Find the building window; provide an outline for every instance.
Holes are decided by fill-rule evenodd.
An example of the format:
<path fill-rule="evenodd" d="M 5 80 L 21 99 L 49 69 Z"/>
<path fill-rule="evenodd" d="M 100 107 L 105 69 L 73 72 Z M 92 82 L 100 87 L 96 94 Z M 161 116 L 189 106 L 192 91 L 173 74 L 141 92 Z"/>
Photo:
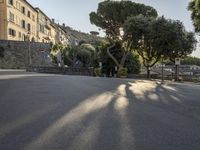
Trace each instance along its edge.
<path fill-rule="evenodd" d="M 26 29 L 26 25 L 25 20 L 22 20 L 22 28 Z"/>
<path fill-rule="evenodd" d="M 21 9 L 22 13 L 25 14 L 25 7 L 22 6 Z"/>
<path fill-rule="evenodd" d="M 22 40 L 25 41 L 26 41 L 26 35 L 24 33 L 22 36 Z"/>
<path fill-rule="evenodd" d="M 30 19 L 31 18 L 31 14 L 29 10 L 28 12 L 27 15 Z"/>
<path fill-rule="evenodd" d="M 35 23 L 35 15 L 32 15 L 32 19 Z"/>
<path fill-rule="evenodd" d="M 40 32 L 44 33 L 44 26 L 42 25 L 41 24 L 39 30 L 40 28 Z"/>
<path fill-rule="evenodd" d="M 22 36 L 21 32 L 18 33 L 19 38 L 23 37 Z"/>
<path fill-rule="evenodd" d="M 20 17 L 16 15 L 15 19 L 15 23 L 20 26 L 21 21 L 20 23 L 21 20 Z"/>
<path fill-rule="evenodd" d="M 20 8 L 20 4 L 17 0 L 16 3 L 16 7 L 19 11 L 21 7 Z"/>
<path fill-rule="evenodd" d="M 28 22 L 27 27 L 28 31 L 31 31 L 31 26 Z"/>
<path fill-rule="evenodd" d="M 35 36 L 35 27 L 36 26 L 32 25 L 32 32 Z"/>
<path fill-rule="evenodd" d="M 13 5 L 13 0 L 8 0 L 8 3 L 11 5 Z"/>
<path fill-rule="evenodd" d="M 14 36 L 16 36 L 16 31 L 10 28 L 9 29 L 9 35 Z"/>
<path fill-rule="evenodd" d="M 10 16 L 8 17 L 11 19 L 8 19 L 12 22 L 14 22 L 14 14 L 10 12 Z"/>

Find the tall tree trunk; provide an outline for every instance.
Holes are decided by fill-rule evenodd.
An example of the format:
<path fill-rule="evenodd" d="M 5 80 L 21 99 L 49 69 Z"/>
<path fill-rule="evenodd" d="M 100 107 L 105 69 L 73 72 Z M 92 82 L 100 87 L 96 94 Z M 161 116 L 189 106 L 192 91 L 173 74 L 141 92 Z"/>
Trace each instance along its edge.
<path fill-rule="evenodd" d="M 120 67 L 123 68 L 125 64 L 125 63 L 128 53 L 124 53 L 122 58 L 120 62 Z"/>
<path fill-rule="evenodd" d="M 119 63 L 115 57 L 110 53 L 110 49 L 111 49 L 116 46 L 115 45 L 114 43 L 113 45 L 108 47 L 107 49 L 107 53 L 112 60 L 114 61 L 118 68 L 119 67 L 120 68 L 121 67 Z"/>
<path fill-rule="evenodd" d="M 150 79 L 150 67 L 148 66 L 146 67 L 147 71 L 147 79 Z"/>

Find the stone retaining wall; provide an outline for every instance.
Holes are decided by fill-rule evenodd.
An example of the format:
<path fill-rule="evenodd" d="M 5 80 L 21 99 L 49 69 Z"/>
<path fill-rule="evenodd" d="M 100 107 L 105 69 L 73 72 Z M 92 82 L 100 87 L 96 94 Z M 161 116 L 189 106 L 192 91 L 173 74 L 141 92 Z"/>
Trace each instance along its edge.
<path fill-rule="evenodd" d="M 3 54 L 5 56 L 1 57 L 0 58 L 0 68 L 7 69 L 25 69 L 29 64 L 29 48 L 30 46 L 31 58 L 33 67 L 34 66 L 52 66 L 51 61 L 48 54 L 49 54 L 48 51 L 50 47 L 50 44 L 44 43 L 30 42 L 18 41 L 14 41 L 0 40 L 0 47 L 2 52 L 2 47 L 4 51 Z"/>

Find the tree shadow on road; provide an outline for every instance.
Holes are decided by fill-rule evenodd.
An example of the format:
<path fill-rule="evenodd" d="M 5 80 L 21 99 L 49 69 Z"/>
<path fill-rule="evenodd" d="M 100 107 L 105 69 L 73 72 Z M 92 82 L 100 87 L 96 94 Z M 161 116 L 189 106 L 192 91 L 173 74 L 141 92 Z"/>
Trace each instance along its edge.
<path fill-rule="evenodd" d="M 185 89 L 180 86 L 172 85 L 164 85 L 159 83 L 148 81 L 95 78 L 75 76 L 36 76 L 32 77 L 25 77 L 2 82 L 13 85 L 9 92 L 4 94 L 4 99 L 0 98 L 0 106 L 5 108 L 0 109 L 2 119 L 0 122 L 0 149 L 33 150 L 41 150 L 45 149 L 52 150 L 58 149 L 77 150 L 131 150 L 135 149 L 140 150 L 157 150 L 179 149 L 183 150 L 190 149 L 198 149 L 200 146 L 199 142 L 200 138 L 200 121 L 199 116 L 200 112 L 190 110 L 200 106 L 200 102 L 194 98 L 190 98 L 190 93 L 186 93 Z M 22 94 L 17 97 L 12 97 L 18 93 Z M 12 113 L 7 111 L 12 109 Z"/>
<path fill-rule="evenodd" d="M 141 87 L 142 93 L 137 93 L 138 90 L 132 89 L 133 85 L 132 83 L 128 83 L 126 87 L 127 94 L 130 98 L 129 97 L 130 104 L 127 110 L 127 115 L 130 120 L 131 129 L 133 130 L 134 136 L 135 149 L 144 150 L 152 149 L 155 150 L 160 149 L 164 150 L 173 149 L 182 149 L 180 150 L 189 149 L 200 149 L 200 144 L 196 141 L 200 140 L 200 135 L 199 137 L 200 130 L 199 126 L 200 122 L 200 117 L 199 119 L 200 112 L 198 111 L 195 112 L 190 110 L 194 107 L 200 107 L 200 101 L 197 101 L 197 97 L 193 98 L 193 100 L 196 100 L 196 103 L 191 103 L 191 100 L 189 94 L 184 92 L 183 91 L 180 86 L 173 85 L 167 85 L 155 82 L 153 86 L 149 87 L 144 85 Z M 192 105 L 187 105 L 190 103 Z"/>

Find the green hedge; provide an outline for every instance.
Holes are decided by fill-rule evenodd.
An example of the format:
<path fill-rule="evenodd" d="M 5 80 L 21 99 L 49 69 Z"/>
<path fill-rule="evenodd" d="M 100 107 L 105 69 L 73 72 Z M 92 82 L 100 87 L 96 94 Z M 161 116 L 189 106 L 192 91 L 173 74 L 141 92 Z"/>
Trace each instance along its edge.
<path fill-rule="evenodd" d="M 118 73 L 118 77 L 127 77 L 128 73 L 128 69 L 126 68 L 119 68 Z"/>

